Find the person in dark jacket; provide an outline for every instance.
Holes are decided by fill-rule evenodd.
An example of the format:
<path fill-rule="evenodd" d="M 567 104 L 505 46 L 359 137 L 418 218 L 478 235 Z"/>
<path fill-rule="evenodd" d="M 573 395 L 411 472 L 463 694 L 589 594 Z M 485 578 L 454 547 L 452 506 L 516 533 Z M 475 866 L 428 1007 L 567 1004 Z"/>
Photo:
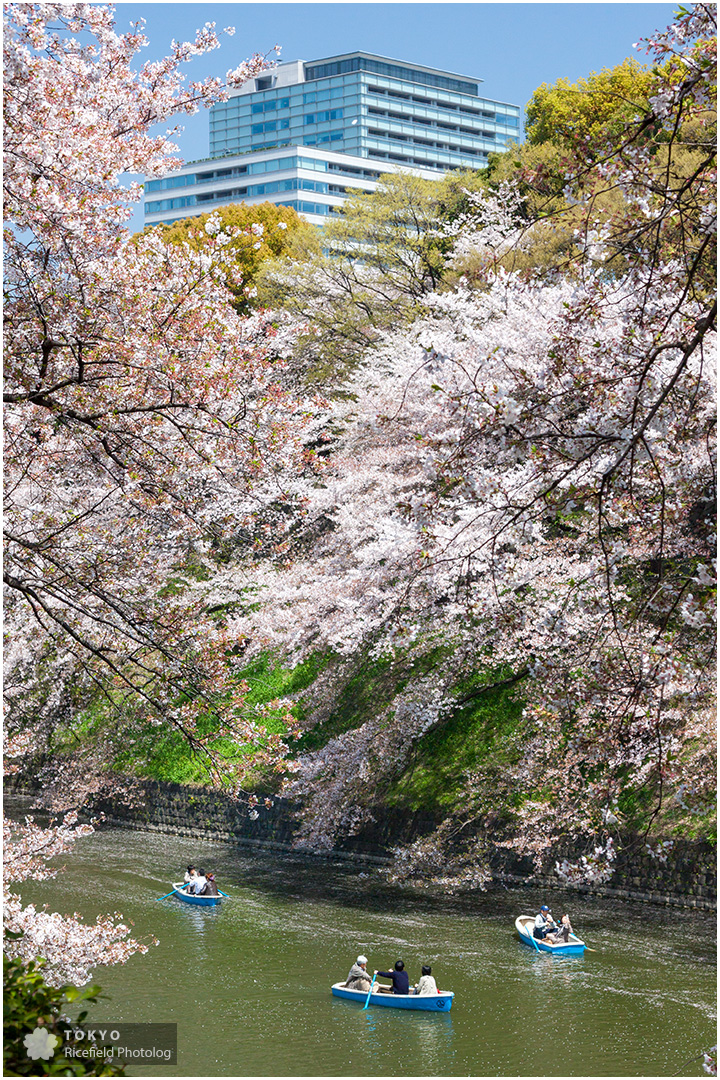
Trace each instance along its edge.
<path fill-rule="evenodd" d="M 208 873 L 205 887 L 202 891 L 202 895 L 211 896 L 218 896 L 219 892 L 215 880 L 214 874 Z"/>
<path fill-rule="evenodd" d="M 404 968 L 404 964 L 402 960 L 397 960 L 394 966 L 394 971 L 390 972 L 376 971 L 375 974 L 384 977 L 392 979 L 393 985 L 393 994 L 406 995 L 409 993 L 409 977 Z"/>

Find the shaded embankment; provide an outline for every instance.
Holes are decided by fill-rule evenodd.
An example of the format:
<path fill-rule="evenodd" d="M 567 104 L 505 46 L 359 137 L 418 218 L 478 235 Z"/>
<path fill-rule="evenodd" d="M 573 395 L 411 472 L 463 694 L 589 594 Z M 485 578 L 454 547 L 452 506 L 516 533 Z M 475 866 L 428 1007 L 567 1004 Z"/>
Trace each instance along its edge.
<path fill-rule="evenodd" d="M 105 797 L 97 802 L 93 813 L 105 815 L 106 821 L 148 831 L 226 841 L 268 849 L 288 850 L 294 845 L 299 828 L 298 806 L 278 797 L 270 808 L 261 808 L 256 819 L 250 817 L 246 806 L 210 789 L 145 779 L 132 781 L 134 795 L 131 805 L 121 797 Z M 648 854 L 639 837 L 627 836 L 618 856 L 613 878 L 606 884 L 562 885 L 588 894 L 710 910 L 716 908 L 716 867 L 714 847 L 709 842 L 675 840 L 664 863 Z M 432 831 L 440 822 L 426 813 L 378 807 L 374 811 L 374 821 L 364 824 L 355 836 L 343 838 L 333 850 L 324 854 L 360 862 L 387 864 L 392 862 L 394 846 L 406 844 Z M 509 851 L 494 859 L 493 880 L 508 885 L 558 887 L 557 879 L 534 874 L 531 859 Z M 27 781 L 8 777 L 5 791 L 32 794 Z"/>

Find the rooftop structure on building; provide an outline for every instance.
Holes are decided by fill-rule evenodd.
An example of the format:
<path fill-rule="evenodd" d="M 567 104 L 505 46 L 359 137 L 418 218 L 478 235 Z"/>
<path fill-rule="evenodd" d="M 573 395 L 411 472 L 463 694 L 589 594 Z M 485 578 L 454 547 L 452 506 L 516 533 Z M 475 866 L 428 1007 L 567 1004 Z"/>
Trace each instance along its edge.
<path fill-rule="evenodd" d="M 291 206 L 309 220 L 319 224 L 341 208 L 344 199 L 357 190 L 373 191 L 381 174 L 406 170 L 434 180 L 449 170 L 485 167 L 490 152 L 502 150 L 519 139 L 520 107 L 480 97 L 480 79 L 361 52 L 354 52 L 310 62 L 294 61 L 280 64 L 231 93 L 228 100 L 210 109 L 210 158 L 189 164 L 164 178 L 146 182 L 145 224 L 166 223 L 204 213 L 231 202 L 270 203 Z"/>

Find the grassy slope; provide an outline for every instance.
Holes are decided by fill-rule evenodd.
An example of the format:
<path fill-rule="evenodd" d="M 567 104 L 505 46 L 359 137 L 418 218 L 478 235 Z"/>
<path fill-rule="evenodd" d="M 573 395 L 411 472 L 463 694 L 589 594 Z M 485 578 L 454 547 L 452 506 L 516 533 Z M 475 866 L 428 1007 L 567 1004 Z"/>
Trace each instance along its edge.
<path fill-rule="evenodd" d="M 493 778 L 500 779 L 507 765 L 518 760 L 522 734 L 522 702 L 515 690 L 499 689 L 487 693 L 462 707 L 455 709 L 445 722 L 428 732 L 418 741 L 407 767 L 390 785 L 385 794 L 385 801 L 388 805 L 416 811 L 423 810 L 438 814 L 465 804 L 467 777 L 481 773 L 486 784 Z"/>
<path fill-rule="evenodd" d="M 472 789 L 472 807 L 476 811 L 510 812 L 533 793 L 520 794 L 507 776 L 508 768 L 520 758 L 524 733 L 522 683 L 476 693 L 485 684 L 505 678 L 511 673 L 484 669 L 459 680 L 455 692 L 459 698 L 477 694 L 462 707 L 457 707 L 416 742 L 408 762 L 378 786 L 373 799 L 398 810 L 424 811 L 437 817 L 468 806 L 468 788 Z M 411 665 L 403 656 L 392 660 L 356 656 L 352 671 L 340 682 L 332 706 L 321 723 L 306 730 L 293 753 L 319 749 L 333 737 L 356 728 L 385 710 L 399 692 L 447 660 L 447 646 L 435 645 Z M 178 732 L 145 731 L 116 751 L 111 763 L 118 772 L 184 784 L 202 784 L 209 780 L 203 765 Z M 251 686 L 246 702 L 249 708 L 283 697 L 294 696 L 293 712 L 302 721 L 310 717 L 306 692 L 332 662 L 332 658 L 318 652 L 294 668 L 283 665 L 275 654 L 264 653 L 236 673 Z M 692 817 L 670 799 L 654 822 L 654 834 L 715 838 L 714 813 Z M 54 747 L 61 752 L 102 739 L 110 721 L 106 708 L 98 707 L 86 710 L 71 729 L 57 734 Z M 649 797 L 642 792 L 627 792 L 619 802 L 625 826 L 642 828 L 652 810 Z M 261 794 L 276 790 L 277 778 L 258 773 L 250 778 L 251 785 Z M 228 760 L 240 760 L 244 751 L 227 744 Z M 283 733 L 280 721 L 267 728 Z"/>
<path fill-rule="evenodd" d="M 191 749 L 180 732 L 164 729 L 145 729 L 124 741 L 122 748 L 114 750 L 110 765 L 115 770 L 126 774 L 183 784 L 204 784 L 209 780 L 205 764 Z M 301 664 L 293 668 L 284 667 L 272 653 L 265 653 L 237 672 L 238 679 L 245 679 L 250 687 L 245 706 L 251 711 L 256 704 L 262 704 L 297 693 L 312 683 L 326 661 L 322 654 L 314 654 Z M 112 713 L 102 701 L 83 711 L 70 728 L 61 729 L 55 733 L 53 747 L 57 752 L 66 752 L 96 743 L 106 738 L 108 730 L 114 723 Z M 242 747 L 235 747 L 228 739 L 218 739 L 216 746 L 232 761 L 241 760 L 244 755 Z M 285 729 L 281 721 L 270 719 L 265 723 L 269 732 L 283 734 Z M 292 711 L 302 720 L 303 704 L 298 702 Z"/>

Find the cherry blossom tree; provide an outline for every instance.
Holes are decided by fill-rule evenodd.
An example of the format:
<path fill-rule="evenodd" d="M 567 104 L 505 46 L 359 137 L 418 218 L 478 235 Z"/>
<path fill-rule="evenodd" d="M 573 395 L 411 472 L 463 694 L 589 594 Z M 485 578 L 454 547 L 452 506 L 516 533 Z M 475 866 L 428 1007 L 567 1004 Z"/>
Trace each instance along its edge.
<path fill-rule="evenodd" d="M 229 643 L 197 592 L 179 585 L 182 569 L 195 567 L 233 529 L 283 493 L 282 473 L 302 461 L 303 405 L 281 389 L 277 363 L 267 353 L 273 330 L 259 317 L 246 321 L 234 311 L 229 283 L 240 284 L 228 252 L 235 235 L 210 218 L 202 252 L 164 243 L 157 232 L 132 239 L 122 227 L 141 189 L 119 186 L 123 172 L 157 175 L 178 163 L 169 136 L 153 135 L 154 125 L 225 98 L 228 91 L 267 65 L 258 55 L 225 76 L 185 87 L 180 64 L 219 45 L 211 23 L 191 43 L 176 44 L 169 58 L 133 69 L 134 56 L 145 42 L 138 28 L 121 36 L 114 30 L 112 9 L 90 5 L 18 5 L 8 6 L 5 41 L 6 205 L 5 407 L 5 572 L 9 675 L 6 683 L 11 733 L 34 724 L 39 736 L 98 692 L 140 723 L 175 725 L 218 775 L 217 740 L 225 736 L 255 744 L 269 758 L 284 754 L 284 744 L 242 711 L 244 688 L 224 662 Z"/>
<path fill-rule="evenodd" d="M 195 587 L 227 537 L 284 494 L 284 473 L 306 465 L 301 435 L 307 408 L 282 389 L 281 365 L 268 352 L 274 331 L 261 316 L 244 321 L 233 308 L 231 286 L 242 284 L 226 254 L 236 235 L 211 217 L 202 252 L 164 243 L 156 232 L 133 239 L 123 227 L 142 188 L 120 184 L 124 173 L 157 176 L 178 165 L 171 130 L 157 135 L 157 126 L 226 98 L 232 88 L 268 66 L 258 55 L 221 78 L 186 84 L 180 65 L 220 44 L 211 23 L 192 42 L 176 43 L 167 59 L 134 67 L 136 55 L 146 43 L 139 25 L 124 35 L 115 30 L 113 9 L 90 4 L 8 4 L 4 41 L 5 199 L 5 478 L 6 702 L 12 769 L 16 754 L 41 751 L 56 724 L 70 721 L 91 700 L 104 700 L 125 724 L 178 729 L 205 760 L 211 777 L 228 776 L 220 746 L 247 747 L 243 767 L 255 759 L 274 765 L 287 751 L 282 737 L 267 732 L 263 715 L 244 710 L 245 684 L 234 675 L 227 656 L 234 645 Z M 85 982 L 93 965 L 121 961 L 148 946 L 131 940 L 119 916 L 100 918 L 94 926 L 22 905 L 14 884 L 50 873 L 45 862 L 87 831 L 67 818 L 61 827 L 6 824 L 6 911 L 13 957 L 45 957 L 48 980 Z M 84 759 L 82 781 L 66 776 L 65 803 L 94 789 L 103 778 L 98 761 Z M 234 790 L 243 770 L 229 765 Z"/>
<path fill-rule="evenodd" d="M 568 182 L 568 204 L 579 222 L 573 264 L 543 277 L 503 270 L 504 254 L 531 238 L 533 225 L 515 212 L 515 196 L 503 190 L 455 225 L 457 258 L 473 253 L 474 279 L 422 300 L 430 313 L 384 337 L 372 360 L 345 387 L 351 402 L 337 402 L 324 421 L 325 475 L 310 497 L 311 512 L 328 523 L 308 558 L 254 572 L 267 606 L 238 618 L 234 632 L 299 651 L 322 644 L 349 658 L 356 650 L 420 657 L 432 639 L 451 645 L 452 661 L 440 666 L 421 696 L 434 715 L 428 718 L 405 690 L 379 717 L 303 756 L 289 790 L 307 800 L 306 842 L 327 846 L 370 814 L 374 779 L 401 772 L 410 746 L 458 704 L 457 675 L 463 662 L 511 671 L 526 701 L 522 744 L 503 782 L 514 798 L 513 836 L 489 837 L 544 862 L 553 848 L 587 845 L 583 859 L 559 858 L 560 877 L 609 878 L 623 816 L 619 803 L 631 793 L 646 804 L 646 837 L 669 802 L 691 814 L 706 812 L 713 798 L 714 574 L 714 298 L 710 259 L 714 234 L 713 80 L 714 10 L 699 4 L 648 45 L 664 65 L 656 70 L 647 112 L 628 123 L 619 143 L 595 146 L 593 161 L 577 160 L 585 194 L 578 212 L 577 186 Z M 669 151 L 683 139 L 693 141 L 694 168 L 680 177 Z M 477 778 L 468 777 L 467 804 L 485 821 Z M 414 854 L 430 865 L 440 861 L 437 836 Z M 592 192 L 620 188 L 622 201 L 597 200 Z"/>
<path fill-rule="evenodd" d="M 357 658 L 401 657 L 409 674 L 374 717 L 298 757 L 286 791 L 305 800 L 304 844 L 326 848 L 367 821 L 384 783 L 401 773 L 416 745 L 472 697 L 516 685 L 526 708 L 504 776 L 467 775 L 462 811 L 400 858 L 399 873 L 411 875 L 417 865 L 449 884 L 443 865 L 452 853 L 464 883 L 487 882 L 487 856 L 507 844 L 571 880 L 610 876 L 628 793 L 644 801 L 646 841 L 670 799 L 689 816 L 706 810 L 715 780 L 712 754 L 714 422 L 713 157 L 710 148 L 715 13 L 701 4 L 648 44 L 658 60 L 647 111 L 628 121 L 620 136 L 567 157 L 567 193 L 551 207 L 576 227 L 574 256 L 563 267 L 513 270 L 508 254 L 532 246 L 539 215 L 528 220 L 517 191 L 504 185 L 489 198 L 472 194 L 437 248 L 446 260 L 445 290 L 427 292 L 404 323 L 359 326 L 359 340 L 373 340 L 372 361 L 356 363 L 331 402 L 300 402 L 287 391 L 294 363 L 313 335 L 323 356 L 324 321 L 262 312 L 242 321 L 228 302 L 228 233 L 211 217 L 201 251 L 165 247 L 154 233 L 131 244 L 109 225 L 96 236 L 92 221 L 52 210 L 43 185 L 42 220 L 11 236 L 8 539 L 9 608 L 15 641 L 8 684 L 11 720 L 19 730 L 77 710 L 77 698 L 99 692 L 139 723 L 176 725 L 198 749 L 212 751 L 220 735 L 248 742 L 273 767 L 288 749 L 243 708 L 243 690 L 227 658 L 271 648 L 295 659 L 321 648 L 334 658 L 309 693 L 303 729 L 318 728 Z M 508 812 L 499 831 L 495 801 Z M 430 669 L 424 660 L 435 647 L 440 658 Z"/>
<path fill-rule="evenodd" d="M 171 155 L 178 149 L 171 140 L 179 127 L 154 135 L 152 127 L 227 99 L 228 88 L 237 87 L 267 67 L 266 58 L 256 55 L 221 77 L 186 84 L 181 64 L 220 47 L 214 24 L 205 24 L 193 42 L 175 43 L 168 58 L 133 68 L 134 59 L 147 42 L 139 22 L 125 35 L 116 32 L 112 7 L 86 4 L 17 4 L 6 5 L 4 49 L 4 108 L 6 160 L 3 179 L 6 213 L 17 228 L 30 230 L 38 243 L 43 241 L 57 252 L 62 237 L 77 243 L 81 236 L 94 245 L 108 244 L 111 251 L 127 239 L 115 227 L 129 219 L 132 205 L 142 196 L 140 185 L 122 186 L 118 180 L 122 173 L 159 175 L 182 163 Z"/>
<path fill-rule="evenodd" d="M 695 340 L 698 307 L 668 329 L 667 314 L 677 298 L 668 292 L 643 305 L 643 333 L 637 331 L 642 282 L 633 277 L 531 288 L 502 273 L 487 292 L 437 296 L 435 317 L 416 326 L 414 342 L 403 335 L 389 341 L 383 358 L 354 381 L 353 418 L 337 442 L 312 509 L 334 524 L 312 548 L 312 559 L 252 571 L 268 598 L 266 608 L 238 619 L 234 631 L 270 645 L 309 649 L 324 645 L 347 656 L 374 640 L 376 651 L 426 650 L 429 639 L 452 643 L 452 663 L 435 673 L 434 684 L 400 694 L 385 714 L 302 759 L 292 792 L 310 797 L 312 842 L 332 842 L 348 813 L 357 824 L 360 800 L 352 798 L 373 778 L 401 767 L 408 748 L 457 701 L 452 671 L 484 655 L 522 676 L 528 734 L 511 786 L 553 793 L 541 802 L 529 799 L 519 817 L 531 851 L 539 851 L 581 826 L 602 831 L 615 815 L 619 793 L 635 785 L 657 791 L 689 783 L 700 806 L 711 792 L 709 673 L 713 656 L 710 528 L 706 495 L 713 478 L 705 440 L 712 437 L 713 364 L 711 348 Z M 640 403 L 647 409 L 688 351 L 690 360 L 634 455 L 606 491 L 602 480 L 627 444 L 645 349 L 662 329 L 668 346 Z M 230 570 L 213 584 L 224 595 L 238 577 Z"/>

